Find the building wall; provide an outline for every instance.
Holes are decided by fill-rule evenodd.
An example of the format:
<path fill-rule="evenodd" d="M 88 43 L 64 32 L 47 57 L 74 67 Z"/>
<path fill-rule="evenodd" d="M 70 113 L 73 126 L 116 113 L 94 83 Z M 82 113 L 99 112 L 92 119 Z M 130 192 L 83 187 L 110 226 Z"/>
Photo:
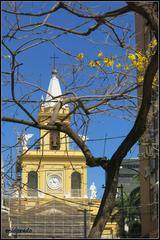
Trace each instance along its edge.
<path fill-rule="evenodd" d="M 140 172 L 142 173 L 140 177 L 141 195 L 141 213 L 142 233 L 142 237 L 156 237 L 158 233 L 157 234 L 158 228 L 158 216 L 157 205 L 156 203 L 158 199 L 158 190 L 157 186 L 158 176 L 158 156 L 157 152 L 158 148 L 158 106 L 158 89 L 154 87 L 152 98 L 152 104 L 149 112 L 146 131 L 141 138 L 139 142 L 139 150 L 140 156 L 139 154 L 140 164 Z M 136 41 L 137 49 L 145 51 L 149 42 L 150 42 L 152 36 L 147 24 L 144 19 L 137 13 L 135 18 L 136 22 Z M 142 87 L 138 91 L 138 96 L 142 96 Z M 137 104 L 140 106 L 140 99 Z"/>
<path fill-rule="evenodd" d="M 43 159 L 41 161 L 40 167 L 38 171 L 38 189 L 43 192 L 59 196 L 60 197 L 64 197 L 66 196 L 71 197 L 71 177 L 72 173 L 77 169 L 77 170 L 81 175 L 81 196 L 87 196 L 87 171 L 84 157 L 82 153 L 77 151 L 78 152 L 69 151 L 67 156 L 66 152 L 60 152 L 48 151 L 44 151 Z M 40 151 L 30 150 L 27 154 L 23 156 L 22 161 L 22 184 L 24 183 L 25 185 L 22 190 L 23 194 L 27 196 L 27 193 L 28 173 L 31 171 L 37 171 L 42 154 L 42 152 Z M 55 191 L 50 190 L 47 186 L 47 174 L 52 174 L 61 175 L 62 179 L 62 189 Z M 70 159 L 70 160 L 75 168 L 75 170 L 74 171 L 72 167 L 70 164 L 68 158 L 68 154 Z M 44 196 L 49 199 L 49 194 L 48 196 Z"/>
<path fill-rule="evenodd" d="M 132 191 L 134 189 L 138 186 L 139 186 L 139 173 L 138 175 L 139 169 L 139 159 L 124 159 L 122 162 L 119 172 L 119 176 L 118 181 L 119 187 L 122 183 L 123 187 L 123 190 L 125 194 L 129 195 Z"/>

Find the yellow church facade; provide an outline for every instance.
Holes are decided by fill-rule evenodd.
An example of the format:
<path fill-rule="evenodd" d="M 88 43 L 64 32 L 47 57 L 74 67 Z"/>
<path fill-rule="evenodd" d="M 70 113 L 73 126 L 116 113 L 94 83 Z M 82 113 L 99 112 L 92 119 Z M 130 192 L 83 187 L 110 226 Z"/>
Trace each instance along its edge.
<path fill-rule="evenodd" d="M 55 195 L 61 198 L 69 198 L 76 197 L 87 198 L 87 170 L 85 162 L 85 157 L 81 151 L 71 150 L 69 148 L 69 138 L 64 133 L 53 131 L 48 132 L 45 130 L 40 130 L 40 135 L 41 139 L 40 148 L 36 150 L 30 150 L 25 154 L 21 157 L 22 167 L 22 182 L 24 186 L 22 191 L 24 196 L 33 196 L 33 195 L 41 197 L 45 195 L 46 200 L 54 195 Z M 49 118 L 48 118 L 51 114 L 50 108 L 45 109 L 42 105 L 38 120 L 41 122 L 48 124 Z M 69 110 L 67 108 L 61 110 L 58 117 L 62 117 L 67 115 Z M 35 178 L 37 183 L 30 186 L 30 182 Z M 69 119 L 65 121 L 69 123 Z M 30 181 L 29 176 L 32 176 Z M 57 143 L 53 142 L 57 140 Z M 35 188 L 35 190 L 32 189 Z"/>
<path fill-rule="evenodd" d="M 27 146 L 23 147 L 23 152 L 20 158 L 22 170 L 21 175 L 21 181 L 22 185 L 21 198 L 27 210 L 37 204 L 42 205 L 52 200 L 54 196 L 61 201 L 70 201 L 70 206 L 74 202 L 80 202 L 88 205 L 87 209 L 91 214 L 91 222 L 92 222 L 97 212 L 100 201 L 96 199 L 90 199 L 87 188 L 87 168 L 85 158 L 81 150 L 71 150 L 69 146 L 70 139 L 66 134 L 53 130 L 50 131 L 42 129 L 40 132 L 39 148 L 33 150 L 31 149 L 27 151 Z M 41 104 L 38 116 L 38 121 L 44 124 L 48 124 L 52 114 L 52 109 L 60 98 L 56 97 L 62 95 L 60 85 L 55 69 L 52 73 L 52 77 L 49 84 L 48 93 L 45 100 Z M 116 238 L 117 234 L 117 223 L 108 223 L 103 233 L 103 238 Z M 65 124 L 70 124 L 70 117 L 67 117 L 69 113 L 69 106 L 65 105 L 59 112 L 57 118 L 57 122 L 64 119 Z M 51 95 L 58 98 L 54 101 L 52 100 Z"/>

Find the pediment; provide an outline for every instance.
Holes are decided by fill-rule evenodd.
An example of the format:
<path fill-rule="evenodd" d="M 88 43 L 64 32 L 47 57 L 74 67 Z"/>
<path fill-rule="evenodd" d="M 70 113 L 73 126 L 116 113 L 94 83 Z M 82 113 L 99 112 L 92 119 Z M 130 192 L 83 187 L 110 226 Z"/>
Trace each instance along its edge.
<path fill-rule="evenodd" d="M 41 216 L 45 215 L 50 216 L 51 215 L 60 214 L 60 215 L 65 213 L 61 210 L 59 210 L 55 208 L 50 208 L 52 209 L 48 208 L 50 209 L 43 210 L 40 212 L 36 213 L 36 215 L 43 215 Z"/>

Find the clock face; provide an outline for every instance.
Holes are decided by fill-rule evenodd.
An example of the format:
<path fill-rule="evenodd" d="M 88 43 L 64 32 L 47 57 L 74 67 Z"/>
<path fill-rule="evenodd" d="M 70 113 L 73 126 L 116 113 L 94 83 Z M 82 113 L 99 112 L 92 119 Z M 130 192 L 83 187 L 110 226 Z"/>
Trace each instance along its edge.
<path fill-rule="evenodd" d="M 62 185 L 62 180 L 60 176 L 58 175 L 52 175 L 48 176 L 48 178 L 47 183 L 49 188 L 52 189 L 59 189 Z"/>

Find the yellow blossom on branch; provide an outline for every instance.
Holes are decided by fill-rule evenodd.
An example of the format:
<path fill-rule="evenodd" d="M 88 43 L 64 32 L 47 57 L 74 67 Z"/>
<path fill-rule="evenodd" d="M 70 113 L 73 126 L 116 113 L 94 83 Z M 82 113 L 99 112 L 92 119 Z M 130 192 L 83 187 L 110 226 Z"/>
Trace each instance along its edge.
<path fill-rule="evenodd" d="M 134 62 L 132 63 L 134 67 L 137 67 L 137 62 L 136 61 L 132 61 Z"/>
<path fill-rule="evenodd" d="M 121 66 L 121 64 L 119 63 L 115 66 L 118 68 L 122 67 Z"/>
<path fill-rule="evenodd" d="M 128 64 L 127 63 L 124 67 L 125 70 L 128 70 L 129 68 Z"/>
<path fill-rule="evenodd" d="M 142 54 L 140 51 L 137 51 L 135 54 L 138 59 L 141 59 L 143 55 Z"/>
<path fill-rule="evenodd" d="M 90 60 L 88 64 L 88 66 L 92 67 L 96 67 L 96 65 L 95 61 L 91 60 Z"/>
<path fill-rule="evenodd" d="M 103 60 L 105 65 L 109 67 L 112 67 L 114 63 L 114 60 L 113 59 L 105 58 Z"/>
<path fill-rule="evenodd" d="M 155 46 L 157 45 L 157 40 L 155 39 L 153 40 L 152 41 L 152 45 Z"/>
<path fill-rule="evenodd" d="M 96 60 L 94 61 L 95 60 L 90 60 L 88 64 L 88 66 L 93 67 L 97 67 L 101 66 L 101 62 Z"/>
<path fill-rule="evenodd" d="M 95 61 L 96 66 L 101 66 L 101 62 L 99 61 Z"/>
<path fill-rule="evenodd" d="M 128 55 L 128 59 L 130 59 L 132 61 L 136 60 L 136 56 L 134 54 L 130 53 Z"/>
<path fill-rule="evenodd" d="M 138 83 L 142 83 L 144 80 L 144 76 L 139 76 L 138 79 Z"/>
<path fill-rule="evenodd" d="M 156 39 L 152 39 L 152 40 L 148 46 L 149 48 L 153 49 L 157 44 L 157 40 Z"/>
<path fill-rule="evenodd" d="M 142 62 L 141 63 L 140 61 L 136 63 L 136 67 L 140 72 L 145 70 L 146 65 Z"/>
<path fill-rule="evenodd" d="M 135 54 L 135 55 L 131 53 L 129 55 L 128 53 L 128 58 L 132 61 L 132 65 L 140 72 L 144 71 L 148 63 L 148 59 L 141 51 L 137 51 Z M 126 70 L 128 70 L 127 68 Z"/>
<path fill-rule="evenodd" d="M 82 59 L 83 61 L 84 55 L 83 53 L 80 53 L 76 56 L 77 60 L 81 61 Z"/>
<path fill-rule="evenodd" d="M 103 56 L 103 52 L 101 51 L 100 50 L 97 56 L 99 57 Z"/>
<path fill-rule="evenodd" d="M 137 61 L 145 63 L 147 62 L 147 60 L 146 56 L 145 56 L 141 53 L 136 53 L 137 59 Z"/>

